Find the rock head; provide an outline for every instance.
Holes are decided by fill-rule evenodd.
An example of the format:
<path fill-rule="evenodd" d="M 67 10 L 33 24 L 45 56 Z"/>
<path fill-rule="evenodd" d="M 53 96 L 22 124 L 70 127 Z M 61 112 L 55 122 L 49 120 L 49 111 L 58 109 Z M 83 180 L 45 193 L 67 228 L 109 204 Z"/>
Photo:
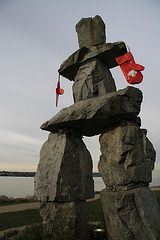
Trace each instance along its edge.
<path fill-rule="evenodd" d="M 79 45 L 80 48 L 85 47 L 89 48 L 94 45 L 98 45 L 106 42 L 105 25 L 101 17 L 97 15 L 93 18 L 89 17 L 90 18 L 83 18 L 78 22 L 76 26 L 76 30 L 78 35 L 78 39 Z"/>

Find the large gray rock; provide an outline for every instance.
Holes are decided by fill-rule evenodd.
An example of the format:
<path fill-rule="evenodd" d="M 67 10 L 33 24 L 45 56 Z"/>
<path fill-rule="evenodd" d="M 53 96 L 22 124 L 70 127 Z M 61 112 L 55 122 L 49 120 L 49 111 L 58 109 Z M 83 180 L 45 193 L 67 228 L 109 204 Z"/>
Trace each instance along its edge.
<path fill-rule="evenodd" d="M 102 155 L 101 155 L 98 167 L 100 173 L 106 186 L 115 189 L 119 189 L 123 188 L 126 189 L 134 187 L 138 185 L 148 185 L 148 183 L 152 181 L 152 171 L 154 167 L 155 155 L 155 151 L 151 143 L 146 136 L 146 130 L 138 128 L 140 127 L 130 122 L 124 122 L 120 124 L 120 125 L 106 131 L 100 136 L 100 147 Z"/>
<path fill-rule="evenodd" d="M 76 129 L 80 131 L 82 135 L 88 136 L 92 136 L 98 134 L 100 134 L 103 130 L 120 122 L 124 119 L 129 119 L 127 120 L 135 121 L 140 111 L 140 107 L 142 100 L 142 92 L 138 88 L 130 87 L 125 88 L 125 89 L 110 93 L 105 94 L 99 97 L 88 99 L 78 102 L 74 104 L 69 107 L 63 109 L 52 118 L 48 121 L 41 125 L 41 129 L 53 132 L 59 129 L 68 128 Z"/>
<path fill-rule="evenodd" d="M 84 64 L 80 67 L 74 80 L 73 88 L 72 86 L 73 92 L 74 102 L 76 102 L 90 98 L 100 96 L 108 92 L 112 92 L 116 91 L 116 88 L 114 80 L 112 77 L 111 73 L 107 66 L 102 63 L 97 59 L 94 59 Z"/>
<path fill-rule="evenodd" d="M 85 47 L 81 48 L 74 53 L 66 60 L 62 63 L 59 70 L 58 71 L 62 76 L 68 78 L 68 79 L 73 81 L 75 77 L 80 66 L 87 61 L 88 61 L 94 58 L 97 58 L 106 65 L 107 65 L 108 68 L 112 68 L 118 66 L 118 64 L 115 59 L 117 57 L 124 55 L 127 51 L 125 44 L 121 41 L 113 43 L 105 43 L 95 46 L 90 47 L 90 49 L 89 49 Z"/>
<path fill-rule="evenodd" d="M 85 47 L 89 48 L 93 45 L 96 45 L 101 44 L 106 42 L 105 25 L 101 17 L 97 15 L 93 18 L 89 17 L 90 18 L 83 18 L 78 22 L 76 26 L 76 30 L 78 35 L 78 39 L 79 45 L 80 48 L 85 46 Z"/>
<path fill-rule="evenodd" d="M 105 219 L 105 223 L 108 236 L 108 240 L 140 240 L 144 239 L 149 240 L 160 240 L 160 210 L 155 197 L 154 193 L 147 187 L 138 188 L 133 190 L 116 192 L 104 190 L 100 193 L 104 217 Z"/>
<path fill-rule="evenodd" d="M 56 201 L 60 202 L 65 201 L 72 201 L 83 200 L 94 197 L 94 184 L 92 176 L 92 160 L 89 152 L 86 147 L 81 138 L 76 137 L 69 134 L 61 133 L 51 133 L 47 141 L 43 145 L 40 154 L 40 161 L 37 170 L 35 178 L 35 196 L 37 200 L 42 201 Z"/>
<path fill-rule="evenodd" d="M 77 239 L 83 240 L 87 238 L 87 224 L 89 220 L 87 206 L 85 201 L 77 201 L 75 202 L 70 202 L 60 203 L 50 202 L 42 203 L 40 209 L 40 213 L 42 217 L 43 221 L 43 229 L 45 234 L 52 236 L 52 238 L 59 239 L 74 239 L 79 240 Z"/>

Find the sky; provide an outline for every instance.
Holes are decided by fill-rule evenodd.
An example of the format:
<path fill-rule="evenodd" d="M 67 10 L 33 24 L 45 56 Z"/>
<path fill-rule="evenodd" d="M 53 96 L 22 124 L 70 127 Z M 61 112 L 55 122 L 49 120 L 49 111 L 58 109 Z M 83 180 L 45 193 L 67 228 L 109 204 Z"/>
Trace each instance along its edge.
<path fill-rule="evenodd" d="M 73 104 L 72 89 L 73 82 L 65 78 L 61 77 L 61 86 L 65 92 L 63 96 L 60 96 L 58 107 L 55 106 L 55 90 L 58 78 L 58 70 L 63 61 L 67 59 L 74 52 L 79 49 L 77 34 L 75 30 L 75 26 L 81 18 L 88 17 L 101 16 L 106 25 L 106 42 L 115 42 L 121 40 L 125 41 L 129 46 L 134 57 L 136 63 L 142 64 L 145 68 L 143 72 L 144 78 L 142 84 L 136 85 L 143 93 L 143 101 L 140 114 L 142 123 L 142 127 L 148 130 L 147 136 L 153 144 L 157 154 L 154 173 L 160 175 L 160 112 L 159 108 L 160 102 L 160 68 L 159 64 L 160 52 L 159 48 L 160 38 L 159 24 L 160 22 L 160 0 L 114 0 L 110 1 L 106 0 L 96 1 L 83 0 L 79 1 L 71 0 L 0 0 L 0 171 L 36 171 L 39 160 L 39 155 L 42 144 L 47 140 L 49 132 L 44 131 L 40 129 L 41 124 L 48 120 L 62 109 Z M 92 156 L 93 162 L 93 168 L 96 172 L 100 154 L 99 144 L 98 140 L 99 136 L 95 136 L 91 138 L 85 137 L 84 140 Z M 129 85 L 126 81 L 119 67 L 115 67 L 111 72 L 116 83 L 117 89 L 122 89 Z"/>

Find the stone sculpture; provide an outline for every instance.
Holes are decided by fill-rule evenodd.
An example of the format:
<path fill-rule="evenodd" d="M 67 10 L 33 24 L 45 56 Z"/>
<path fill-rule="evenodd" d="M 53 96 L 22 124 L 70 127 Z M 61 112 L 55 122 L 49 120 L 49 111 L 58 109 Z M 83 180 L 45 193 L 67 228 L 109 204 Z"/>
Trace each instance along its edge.
<path fill-rule="evenodd" d="M 121 56 L 127 52 L 124 42 L 106 43 L 105 25 L 100 16 L 92 18 L 83 18 L 76 26 L 76 30 L 78 35 L 79 49 L 63 62 L 59 69 L 59 73 L 73 82 L 73 95 L 75 103 L 71 106 L 62 110 L 56 115 L 48 121 L 41 125 L 41 129 L 51 132 L 48 139 L 42 147 L 40 155 L 40 160 L 35 178 L 35 195 L 37 200 L 41 202 L 41 207 L 40 212 L 43 219 L 44 231 L 54 237 L 65 237 L 69 239 L 87 239 L 87 230 L 88 216 L 87 212 L 86 199 L 93 198 L 94 194 L 94 189 L 92 175 L 92 161 L 91 156 L 82 139 L 83 136 L 93 136 L 97 134 L 101 134 L 100 138 L 101 154 L 98 167 L 106 187 L 101 193 L 101 199 L 106 228 L 106 237 L 110 240 L 131 239 L 140 240 L 138 239 L 160 240 L 160 212 L 154 194 L 149 188 L 149 184 L 152 180 L 152 171 L 154 167 L 155 155 L 155 151 L 152 144 L 146 136 L 147 131 L 140 128 L 141 122 L 139 115 L 142 99 L 142 93 L 138 88 L 130 87 L 116 91 L 116 85 L 109 69 L 118 65 L 115 58 Z"/>

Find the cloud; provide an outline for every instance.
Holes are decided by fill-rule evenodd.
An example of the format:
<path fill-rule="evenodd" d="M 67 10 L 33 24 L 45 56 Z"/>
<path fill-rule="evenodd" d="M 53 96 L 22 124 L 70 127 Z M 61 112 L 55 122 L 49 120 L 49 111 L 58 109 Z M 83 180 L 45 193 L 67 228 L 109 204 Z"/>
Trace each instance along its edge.
<path fill-rule="evenodd" d="M 2 166 L 3 168 L 5 162 L 6 166 L 17 166 L 17 165 L 21 166 L 21 170 L 23 168 L 23 164 L 25 167 L 25 165 L 29 167 L 29 169 L 35 169 L 35 164 L 38 164 L 39 158 L 39 152 L 43 142 L 41 140 L 31 137 L 17 133 L 4 131 L 3 133 L 1 130 L 1 137 L 0 142 L 1 148 L 0 152 L 1 158 L 1 168 L 3 171 Z"/>

